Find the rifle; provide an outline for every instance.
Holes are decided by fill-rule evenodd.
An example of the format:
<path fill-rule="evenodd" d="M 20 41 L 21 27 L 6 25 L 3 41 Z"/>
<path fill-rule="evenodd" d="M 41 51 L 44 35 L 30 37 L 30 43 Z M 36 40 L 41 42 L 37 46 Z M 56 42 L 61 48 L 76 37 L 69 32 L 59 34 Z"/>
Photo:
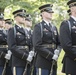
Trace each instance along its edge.
<path fill-rule="evenodd" d="M 53 68 L 57 61 L 58 57 L 55 56 L 56 57 L 51 58 L 53 59 L 51 68 L 50 73 L 49 75 L 52 75 L 53 71 Z M 54 51 L 54 55 L 58 55 L 59 57 L 59 55 L 61 51 L 61 49 L 62 48 L 58 47 L 59 48 Z M 59 51 L 59 50 L 60 50 L 60 51 Z"/>
<path fill-rule="evenodd" d="M 24 70 L 23 75 L 26 75 L 27 70 L 29 62 L 27 62 Z"/>
<path fill-rule="evenodd" d="M 2 75 L 5 75 L 6 71 L 6 67 L 8 62 L 7 58 L 4 65 L 4 67 L 2 73 Z"/>
<path fill-rule="evenodd" d="M 53 71 L 53 68 L 56 62 L 54 59 L 52 62 L 51 71 L 50 69 L 50 74 L 48 75 L 52 75 Z"/>
<path fill-rule="evenodd" d="M 35 64 L 37 56 L 37 51 L 34 56 L 31 68 L 30 75 L 33 75 L 33 73 L 35 70 Z"/>
<path fill-rule="evenodd" d="M 7 64 L 10 58 L 11 58 L 11 54 L 12 54 L 10 50 L 9 49 L 5 57 L 6 61 L 5 60 L 4 68 L 2 72 L 2 75 L 5 75 L 6 71 Z M 7 56 L 10 55 L 10 57 Z M 8 58 L 8 59 L 7 60 L 7 58 Z"/>

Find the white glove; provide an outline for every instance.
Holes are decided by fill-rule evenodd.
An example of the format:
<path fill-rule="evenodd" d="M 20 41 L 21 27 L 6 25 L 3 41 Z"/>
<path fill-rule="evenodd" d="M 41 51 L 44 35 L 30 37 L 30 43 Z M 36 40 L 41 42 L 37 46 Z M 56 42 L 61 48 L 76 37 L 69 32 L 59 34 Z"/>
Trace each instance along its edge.
<path fill-rule="evenodd" d="M 7 53 L 11 55 L 12 55 L 12 53 L 9 49 Z"/>
<path fill-rule="evenodd" d="M 10 60 L 12 53 L 9 49 L 6 55 L 5 54 L 5 59 Z"/>
<path fill-rule="evenodd" d="M 54 53 L 55 55 L 59 55 L 59 53 L 60 53 L 58 49 L 55 49 Z"/>
<path fill-rule="evenodd" d="M 57 61 L 59 54 L 59 50 L 56 49 L 54 52 L 54 54 L 52 58 L 53 60 Z"/>
<path fill-rule="evenodd" d="M 35 51 L 31 51 L 30 50 L 29 55 L 33 57 L 35 53 L 33 52 Z"/>
<path fill-rule="evenodd" d="M 58 57 L 59 56 L 54 54 L 52 58 L 53 60 L 57 61 Z"/>
<path fill-rule="evenodd" d="M 28 56 L 26 60 L 29 62 L 31 62 L 33 59 L 33 57 L 29 55 Z"/>
<path fill-rule="evenodd" d="M 34 52 L 35 51 L 30 51 L 28 57 L 27 56 L 27 61 L 31 62 L 33 60 Z"/>

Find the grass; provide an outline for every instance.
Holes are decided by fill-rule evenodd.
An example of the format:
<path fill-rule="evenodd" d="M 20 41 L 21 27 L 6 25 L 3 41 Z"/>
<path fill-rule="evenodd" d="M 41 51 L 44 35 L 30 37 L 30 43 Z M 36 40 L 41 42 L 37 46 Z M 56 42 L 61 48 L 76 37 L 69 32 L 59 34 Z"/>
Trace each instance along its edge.
<path fill-rule="evenodd" d="M 61 63 L 64 55 L 64 51 L 62 50 L 58 59 L 58 66 L 57 75 L 66 75 L 60 71 L 62 71 L 62 63 Z"/>

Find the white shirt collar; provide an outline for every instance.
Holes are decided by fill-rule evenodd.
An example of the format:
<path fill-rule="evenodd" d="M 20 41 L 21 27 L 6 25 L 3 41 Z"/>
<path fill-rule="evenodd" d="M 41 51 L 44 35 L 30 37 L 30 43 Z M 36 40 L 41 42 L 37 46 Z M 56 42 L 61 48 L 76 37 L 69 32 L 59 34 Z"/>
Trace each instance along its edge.
<path fill-rule="evenodd" d="M 23 27 L 17 24 L 18 27 L 21 28 Z"/>
<path fill-rule="evenodd" d="M 76 17 L 72 16 L 71 17 L 76 21 Z"/>
<path fill-rule="evenodd" d="M 0 28 L 0 30 L 3 30 L 5 28 Z"/>
<path fill-rule="evenodd" d="M 44 20 L 48 26 L 49 24 L 50 23 L 51 25 L 51 22 L 49 22 L 45 20 Z"/>
<path fill-rule="evenodd" d="M 26 28 L 29 32 L 31 29 L 32 28 L 25 27 L 25 30 Z"/>

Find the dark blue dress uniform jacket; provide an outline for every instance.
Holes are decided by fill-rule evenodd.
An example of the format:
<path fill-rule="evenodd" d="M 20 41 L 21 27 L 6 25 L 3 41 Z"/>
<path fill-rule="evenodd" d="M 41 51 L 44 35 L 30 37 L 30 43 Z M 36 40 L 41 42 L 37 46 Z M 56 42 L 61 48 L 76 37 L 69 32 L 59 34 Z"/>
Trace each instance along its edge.
<path fill-rule="evenodd" d="M 60 45 L 59 38 L 57 30 L 57 29 L 55 26 L 54 33 L 49 26 L 43 21 L 42 22 L 37 24 L 38 25 L 35 25 L 33 33 L 33 45 L 35 49 L 35 50 L 37 53 L 36 59 L 36 63 L 35 66 L 39 68 L 48 69 L 52 68 L 51 67 L 52 61 L 52 57 L 54 53 L 54 50 L 57 48 L 54 49 L 45 47 L 45 46 L 42 45 L 47 44 L 52 44 L 53 43 L 57 45 L 55 46 Z M 41 23 L 42 25 L 42 31 L 41 28 Z"/>
<path fill-rule="evenodd" d="M 15 28 L 11 28 L 8 33 L 8 44 L 9 48 L 12 52 L 12 66 L 25 66 L 26 62 L 26 58 L 28 57 L 29 48 L 28 50 L 24 49 L 21 49 L 17 46 L 30 46 L 29 40 L 27 36 L 27 34 L 26 34 L 24 29 L 19 27 L 20 26 L 15 25 L 16 33 L 16 34 L 15 36 L 14 29 Z"/>
<path fill-rule="evenodd" d="M 5 57 L 4 59 L 6 52 L 7 54 L 7 48 L 0 48 L 0 66 L 3 66 L 5 62 Z M 0 45 L 7 45 L 7 41 L 6 38 L 7 40 L 7 36 L 4 31 L 4 30 L 0 30 Z"/>
<path fill-rule="evenodd" d="M 61 24 L 60 29 L 60 39 L 62 47 L 65 52 L 64 58 L 63 61 L 63 70 L 62 71 L 66 73 L 72 74 L 76 74 L 76 22 L 71 16 L 69 20 L 70 21 L 71 27 L 70 29 L 69 24 L 67 21 L 63 21 Z"/>

